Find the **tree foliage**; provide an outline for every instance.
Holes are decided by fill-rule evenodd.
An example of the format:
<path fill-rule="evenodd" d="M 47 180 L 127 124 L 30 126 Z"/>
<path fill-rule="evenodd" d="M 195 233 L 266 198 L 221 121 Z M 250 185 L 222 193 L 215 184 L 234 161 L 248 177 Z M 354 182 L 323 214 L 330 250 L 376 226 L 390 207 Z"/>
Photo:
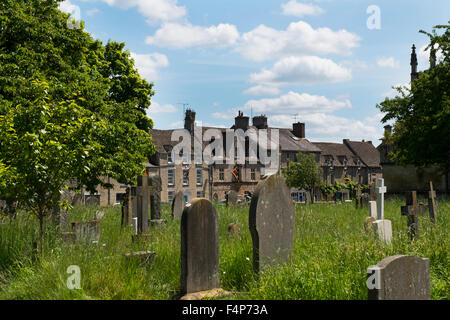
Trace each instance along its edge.
<path fill-rule="evenodd" d="M 429 49 L 434 52 L 441 52 L 443 57 L 441 61 L 436 61 L 433 54 L 429 60 L 436 62 L 436 66 L 424 72 L 420 72 L 418 78 L 411 82 L 411 88 L 397 87 L 399 95 L 392 99 L 388 98 L 377 106 L 385 115 L 382 121 L 395 120 L 392 135 L 387 140 L 395 145 L 393 153 L 389 155 L 397 164 L 411 164 L 418 167 L 432 166 L 436 165 L 440 167 L 444 173 L 449 172 L 450 166 L 450 50 L 449 42 L 450 38 L 450 25 L 435 26 L 432 33 L 420 32 L 428 35 L 430 39 Z M 437 32 L 441 30 L 445 31 L 441 34 Z"/>
<path fill-rule="evenodd" d="M 300 152 L 297 154 L 297 158 L 295 162 L 289 162 L 287 168 L 282 170 L 285 177 L 287 185 L 290 187 L 296 188 L 300 190 L 312 190 L 321 183 L 322 170 L 316 162 L 314 154 L 307 154 Z"/>
<path fill-rule="evenodd" d="M 146 113 L 153 95 L 152 84 L 141 78 L 124 43 L 110 42 L 104 45 L 82 29 L 67 28 L 69 15 L 58 10 L 59 0 L 3 0 L 0 5 L 0 199 L 18 200 L 38 216 L 41 220 L 58 201 L 60 192 L 69 179 L 93 192 L 98 185 L 103 184 L 102 177 L 109 176 L 125 183 L 132 183 L 142 169 L 142 165 L 154 151 L 150 133 L 153 123 Z"/>

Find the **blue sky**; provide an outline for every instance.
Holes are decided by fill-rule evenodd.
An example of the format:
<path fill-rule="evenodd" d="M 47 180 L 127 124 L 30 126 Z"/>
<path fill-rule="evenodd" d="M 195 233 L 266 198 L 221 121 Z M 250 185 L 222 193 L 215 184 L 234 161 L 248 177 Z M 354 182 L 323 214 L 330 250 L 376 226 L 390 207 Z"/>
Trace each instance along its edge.
<path fill-rule="evenodd" d="M 383 132 L 382 115 L 376 107 L 387 96 L 393 96 L 392 85 L 407 85 L 409 81 L 411 47 L 413 43 L 418 47 L 419 71 L 428 68 L 428 55 L 423 50 L 429 39 L 418 32 L 421 28 L 429 32 L 434 25 L 447 23 L 450 19 L 450 2 L 446 0 L 419 1 L 415 0 L 376 1 L 352 0 L 270 0 L 221 1 L 207 0 L 65 0 L 60 8 L 85 21 L 87 31 L 105 43 L 109 40 L 124 42 L 131 53 L 142 76 L 154 83 L 155 92 L 149 112 L 157 129 L 182 128 L 183 116 L 181 103 L 186 103 L 197 112 L 197 119 L 205 126 L 232 126 L 238 109 L 249 115 L 267 114 L 270 126 L 290 128 L 295 120 L 306 122 L 306 137 L 312 141 L 328 141 L 339 142 L 346 138 L 372 141 L 376 147 Z M 379 19 L 375 18 L 379 8 Z"/>

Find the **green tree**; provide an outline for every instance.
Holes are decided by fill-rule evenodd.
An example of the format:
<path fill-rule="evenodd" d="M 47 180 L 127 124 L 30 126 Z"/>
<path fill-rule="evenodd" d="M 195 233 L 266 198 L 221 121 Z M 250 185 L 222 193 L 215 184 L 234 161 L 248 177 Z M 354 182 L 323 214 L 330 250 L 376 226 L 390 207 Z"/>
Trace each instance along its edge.
<path fill-rule="evenodd" d="M 412 81 L 410 89 L 403 87 L 396 87 L 399 95 L 392 99 L 388 98 L 377 106 L 385 115 L 382 121 L 395 120 L 393 134 L 388 138 L 394 145 L 394 151 L 389 155 L 398 164 L 411 164 L 418 167 L 439 166 L 444 173 L 448 173 L 450 168 L 450 81 L 449 52 L 450 30 L 448 25 L 434 26 L 432 34 L 421 31 L 430 37 L 430 49 L 433 53 L 430 59 L 437 64 L 425 72 L 420 72 L 418 78 Z M 435 55 L 436 51 L 442 52 L 443 57 L 442 61 L 436 61 Z M 438 30 L 444 30 L 443 34 L 438 34 Z"/>
<path fill-rule="evenodd" d="M 320 186 L 322 174 L 322 170 L 316 162 L 314 154 L 307 154 L 299 152 L 296 157 L 296 162 L 289 162 L 287 168 L 283 169 L 283 174 L 286 180 L 287 185 L 292 188 L 296 188 L 300 190 L 309 190 L 311 193 L 312 199 L 314 199 L 314 188 Z"/>
<path fill-rule="evenodd" d="M 149 131 L 153 126 L 153 122 L 146 114 L 153 92 L 153 84 L 141 78 L 123 43 L 110 42 L 105 46 L 82 29 L 71 29 L 67 27 L 69 15 L 58 10 L 59 0 L 3 0 L 0 4 L 0 114 L 1 118 L 0 143 L 0 197 L 19 202 L 36 214 L 42 223 L 44 218 L 58 202 L 60 191 L 68 179 L 75 179 L 80 187 L 84 186 L 90 191 L 94 191 L 97 186 L 103 184 L 102 177 L 109 176 L 125 183 L 131 183 L 142 169 L 142 165 L 154 151 Z"/>

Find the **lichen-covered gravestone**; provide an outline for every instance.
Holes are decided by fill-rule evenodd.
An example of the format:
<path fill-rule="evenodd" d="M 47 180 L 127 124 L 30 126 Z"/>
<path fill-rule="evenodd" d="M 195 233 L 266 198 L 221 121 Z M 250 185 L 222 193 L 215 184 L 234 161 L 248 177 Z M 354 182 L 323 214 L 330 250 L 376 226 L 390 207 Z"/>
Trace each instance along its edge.
<path fill-rule="evenodd" d="M 98 221 L 91 221 L 87 222 L 72 222 L 71 227 L 72 225 L 72 232 L 75 233 L 75 236 L 78 241 L 85 241 L 89 243 L 98 243 L 100 239 L 100 222 Z"/>
<path fill-rule="evenodd" d="M 429 259 L 415 256 L 395 255 L 384 259 L 375 266 L 368 267 L 367 276 L 368 298 L 370 300 L 430 300 L 430 264 Z"/>
<path fill-rule="evenodd" d="M 150 184 L 152 188 L 150 196 L 151 200 L 151 220 L 160 220 L 161 218 L 161 198 L 162 184 L 161 177 L 158 175 L 152 175 L 149 179 Z"/>
<path fill-rule="evenodd" d="M 238 195 L 236 191 L 232 190 L 230 190 L 227 194 L 227 200 L 226 202 L 227 206 L 233 206 L 237 204 L 238 199 Z"/>
<path fill-rule="evenodd" d="M 219 287 L 219 247 L 218 216 L 216 210 L 213 205 L 209 200 L 202 198 L 192 200 L 182 213 L 181 226 L 181 293 L 184 294 L 214 289 Z"/>
<path fill-rule="evenodd" d="M 271 265 L 277 263 L 287 262 L 292 251 L 294 243 L 295 219 L 294 209 L 289 188 L 287 187 L 283 178 L 277 175 L 272 175 L 259 183 L 256 189 L 251 201 L 249 217 L 249 224 L 253 245 L 253 266 L 255 271 L 258 272 L 266 265 Z"/>
<path fill-rule="evenodd" d="M 180 192 L 177 192 L 172 202 L 172 217 L 175 219 L 180 219 L 182 215 L 183 211 L 185 207 L 185 201 L 184 194 L 182 191 L 178 191 Z"/>

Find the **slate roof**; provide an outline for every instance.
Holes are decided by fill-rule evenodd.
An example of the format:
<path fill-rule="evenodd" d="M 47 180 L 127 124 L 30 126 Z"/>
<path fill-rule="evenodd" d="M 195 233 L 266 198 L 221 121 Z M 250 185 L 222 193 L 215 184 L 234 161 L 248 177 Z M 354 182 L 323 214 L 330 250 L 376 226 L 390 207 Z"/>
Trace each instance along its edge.
<path fill-rule="evenodd" d="M 344 143 L 346 143 L 353 152 L 358 155 L 365 164 L 370 167 L 380 167 L 380 151 L 375 148 L 371 142 L 365 142 L 345 140 Z"/>
<path fill-rule="evenodd" d="M 333 166 L 343 167 L 344 165 L 343 160 L 342 162 L 344 156 L 347 160 L 347 166 L 357 166 L 358 156 L 353 153 L 345 144 L 339 143 L 317 142 L 313 142 L 314 145 L 318 147 L 321 151 L 320 163 L 321 167 L 326 165 L 326 160 L 330 157 L 332 157 L 334 161 Z"/>

